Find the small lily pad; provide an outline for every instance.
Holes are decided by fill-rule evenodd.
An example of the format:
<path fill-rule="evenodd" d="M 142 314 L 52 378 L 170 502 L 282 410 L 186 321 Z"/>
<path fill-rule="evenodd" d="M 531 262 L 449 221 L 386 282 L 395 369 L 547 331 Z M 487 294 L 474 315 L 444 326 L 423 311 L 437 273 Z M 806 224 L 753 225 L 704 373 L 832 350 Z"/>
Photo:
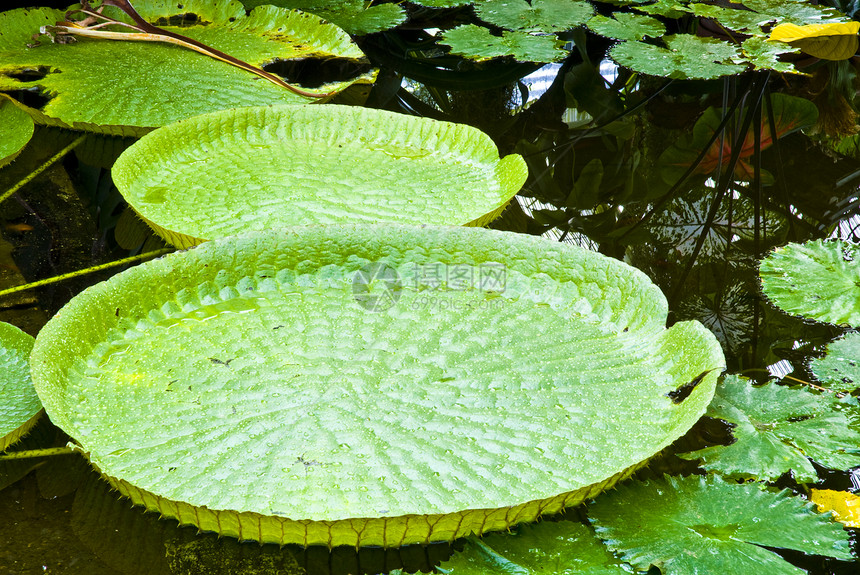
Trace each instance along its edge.
<path fill-rule="evenodd" d="M 630 575 L 630 566 L 617 559 L 594 534 L 592 530 L 579 522 L 563 521 L 521 525 L 514 534 L 492 534 L 481 538 L 469 537 L 465 548 L 440 565 L 437 570 L 448 575 L 497 575 L 503 573 L 522 575 L 556 575 L 562 573 L 575 573 L 579 575 Z"/>
<path fill-rule="evenodd" d="M 34 426 L 41 414 L 42 406 L 34 388 L 30 374 L 28 356 L 34 344 L 35 339 L 9 323 L 0 322 L 0 395 L 4 399 L 0 404 L 0 453 L 18 441 Z"/>
<path fill-rule="evenodd" d="M 860 432 L 852 429 L 838 399 L 832 394 L 820 394 L 773 384 L 754 386 L 748 380 L 735 376 L 729 376 L 720 384 L 706 415 L 723 420 L 733 425 L 732 433 L 735 440 L 731 445 L 719 445 L 680 455 L 684 459 L 701 459 L 705 469 L 736 477 L 774 481 L 790 470 L 799 483 L 815 482 L 818 478 L 809 458 L 824 466 L 841 470 L 860 465 Z"/>
<path fill-rule="evenodd" d="M 737 63 L 740 59 L 740 53 L 733 45 L 715 39 L 698 37 L 688 34 L 679 34 L 671 36 L 665 36 L 666 48 L 641 42 L 625 41 L 613 47 L 608 54 L 619 64 L 644 74 L 679 79 L 713 79 L 742 72 L 746 67 Z"/>
<path fill-rule="evenodd" d="M 600 254 L 547 240 L 480 228 L 382 225 L 301 226 L 217 240 L 137 266 L 79 294 L 41 329 L 31 359 L 34 381 L 52 421 L 76 439 L 111 484 L 136 503 L 199 528 L 245 539 L 282 543 L 391 546 L 445 540 L 502 529 L 581 503 L 630 473 L 686 432 L 705 411 L 724 360 L 717 340 L 697 322 L 679 322 L 666 329 L 667 303 L 660 291 L 640 271 Z M 678 387 L 692 391 L 683 400 L 673 397 Z"/>
<path fill-rule="evenodd" d="M 568 53 L 560 48 L 564 44 L 553 35 L 535 35 L 519 31 L 504 31 L 501 36 L 495 36 L 486 28 L 468 23 L 443 32 L 440 44 L 450 46 L 452 53 L 476 60 L 481 61 L 499 57 L 510 56 L 520 62 L 552 62 L 565 58 Z"/>
<path fill-rule="evenodd" d="M 811 360 L 809 364 L 810 369 L 819 382 L 834 389 L 844 391 L 853 391 L 860 387 L 860 333 L 852 331 L 827 346 L 827 353 L 825 357 Z"/>
<path fill-rule="evenodd" d="M 530 4 L 523 0 L 484 0 L 476 4 L 475 10 L 478 17 L 484 21 L 505 29 L 526 32 L 561 32 L 583 24 L 594 14 L 594 8 L 591 3 L 583 0 L 532 0 Z"/>
<path fill-rule="evenodd" d="M 759 483 L 734 484 L 724 481 L 718 476 L 700 477 L 692 476 L 680 478 L 668 477 L 658 481 L 631 482 L 601 496 L 589 509 L 589 516 L 598 534 L 608 546 L 637 568 L 645 570 L 654 564 L 665 575 L 695 575 L 705 573 L 756 573 L 760 575 L 802 575 L 806 572 L 793 566 L 765 547 L 789 549 L 847 560 L 854 559 L 850 551 L 848 535 L 839 524 L 816 512 L 809 502 L 793 496 L 786 490 L 775 494 Z"/>
<path fill-rule="evenodd" d="M 250 230 L 318 223 L 393 221 L 404 223 L 479 225 L 496 217 L 524 183 L 528 172 L 522 157 L 513 154 L 499 160 L 498 149 L 489 137 L 472 127 L 365 108 L 326 105 L 233 109 L 189 119 L 155 131 L 140 140 L 121 156 L 112 170 L 113 180 L 131 206 L 168 241 L 181 247 Z"/>
<path fill-rule="evenodd" d="M 369 5 L 362 0 L 342 0 L 338 2 L 332 2 L 325 0 L 242 0 L 243 5 L 249 10 L 261 5 L 273 5 L 290 9 L 295 9 L 316 14 L 341 28 L 350 34 L 363 35 L 390 29 L 406 21 L 407 15 L 401 6 L 389 3 Z"/>
<path fill-rule="evenodd" d="M 803 316 L 819 321 L 860 327 L 860 246 L 848 242 L 815 240 L 802 244 L 791 243 L 774 251 L 763 260 L 760 266 L 760 274 L 763 292 L 777 307 L 789 313 Z"/>

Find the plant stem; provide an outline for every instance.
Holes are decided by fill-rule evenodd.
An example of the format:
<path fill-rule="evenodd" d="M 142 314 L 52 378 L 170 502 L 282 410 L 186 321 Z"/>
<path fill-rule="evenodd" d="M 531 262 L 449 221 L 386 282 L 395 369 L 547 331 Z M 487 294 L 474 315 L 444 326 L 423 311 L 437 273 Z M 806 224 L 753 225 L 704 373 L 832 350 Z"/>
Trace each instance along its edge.
<path fill-rule="evenodd" d="M 53 448 L 49 448 L 30 450 L 26 450 L 7 453 L 0 455 L 0 461 L 24 459 L 40 457 L 71 454 L 77 452 L 78 450 L 68 447 L 55 447 Z"/>
<path fill-rule="evenodd" d="M 13 186 L 0 196 L 0 204 L 28 183 L 34 179 L 49 167 L 61 159 L 76 147 L 81 144 L 87 135 L 82 135 L 56 154 L 39 167 Z"/>
<path fill-rule="evenodd" d="M 46 285 L 59 282 L 68 279 L 85 275 L 103 270 L 160 256 L 175 251 L 171 248 L 164 248 L 162 249 L 153 251 L 91 267 L 85 269 L 67 273 L 43 280 L 17 286 L 0 291 L 0 297 Z"/>

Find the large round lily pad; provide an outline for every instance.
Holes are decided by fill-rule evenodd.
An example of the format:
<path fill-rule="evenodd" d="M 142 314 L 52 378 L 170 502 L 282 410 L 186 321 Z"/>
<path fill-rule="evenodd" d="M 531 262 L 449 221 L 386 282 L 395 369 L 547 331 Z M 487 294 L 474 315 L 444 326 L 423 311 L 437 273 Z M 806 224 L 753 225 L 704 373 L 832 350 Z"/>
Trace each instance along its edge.
<path fill-rule="evenodd" d="M 4 398 L 0 402 L 0 453 L 19 440 L 34 426 L 41 413 L 42 407 L 33 385 L 29 370 L 28 356 L 34 344 L 34 338 L 9 323 L 0 322 L 0 396 Z"/>
<path fill-rule="evenodd" d="M 717 340 L 697 322 L 680 322 L 666 330 L 666 298 L 641 272 L 596 253 L 536 238 L 478 228 L 381 225 L 339 225 L 290 228 L 218 240 L 138 266 L 81 293 L 40 331 L 31 359 L 35 385 L 53 422 L 72 435 L 114 486 L 137 502 L 181 522 L 241 538 L 283 543 L 388 546 L 442 540 L 499 529 L 580 503 L 631 472 L 686 431 L 701 416 L 712 397 L 724 360 Z"/>
<path fill-rule="evenodd" d="M 128 202 L 169 242 L 184 247 L 246 231 L 293 225 L 390 221 L 419 224 L 482 224 L 499 214 L 524 183 L 528 172 L 523 158 L 512 154 L 500 160 L 497 148 L 489 137 L 473 127 L 364 108 L 333 105 L 322 106 L 308 105 L 232 109 L 191 118 L 152 132 L 127 150 L 116 163 L 111 175 Z"/>

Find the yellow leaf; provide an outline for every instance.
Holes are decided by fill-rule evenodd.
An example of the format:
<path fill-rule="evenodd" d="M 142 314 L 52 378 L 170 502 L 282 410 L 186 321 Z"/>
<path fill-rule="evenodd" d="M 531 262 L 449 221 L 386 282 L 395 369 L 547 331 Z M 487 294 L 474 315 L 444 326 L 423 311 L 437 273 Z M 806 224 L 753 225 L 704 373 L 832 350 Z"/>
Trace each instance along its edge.
<path fill-rule="evenodd" d="M 804 52 L 818 58 L 832 60 L 841 60 L 850 58 L 855 54 L 860 44 L 857 34 L 860 29 L 860 22 L 835 22 L 833 23 L 813 24 L 801 26 L 788 23 L 779 24 L 772 29 L 769 41 L 781 41 L 800 48 Z"/>
<path fill-rule="evenodd" d="M 815 503 L 820 512 L 832 511 L 836 520 L 849 527 L 860 528 L 860 496 L 845 491 L 823 490 L 811 489 L 810 500 Z"/>

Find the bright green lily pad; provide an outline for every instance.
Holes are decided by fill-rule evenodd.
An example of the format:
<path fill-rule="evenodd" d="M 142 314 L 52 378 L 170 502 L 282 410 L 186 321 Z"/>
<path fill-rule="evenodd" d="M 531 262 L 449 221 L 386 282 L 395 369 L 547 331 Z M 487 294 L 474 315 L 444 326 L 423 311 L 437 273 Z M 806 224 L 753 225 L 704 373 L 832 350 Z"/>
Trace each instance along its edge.
<path fill-rule="evenodd" d="M 268 4 L 290 9 L 295 9 L 316 14 L 351 34 L 361 35 L 388 30 L 406 21 L 407 16 L 402 7 L 396 4 L 379 4 L 368 6 L 364 0 L 341 0 L 337 2 L 332 2 L 324 0 L 242 0 L 243 5 L 248 9 Z"/>
<path fill-rule="evenodd" d="M 579 503 L 624 477 L 689 429 L 706 409 L 724 360 L 717 340 L 697 322 L 679 322 L 666 330 L 667 300 L 642 272 L 600 254 L 537 238 L 479 228 L 382 225 L 295 227 L 210 242 L 125 271 L 77 296 L 41 330 L 31 357 L 34 381 L 52 421 L 74 437 L 112 484 L 135 501 L 179 521 L 240 538 L 283 543 L 390 546 L 456 538 L 505 528 Z M 699 382 L 684 400 L 672 392 L 692 381 Z"/>
<path fill-rule="evenodd" d="M 0 322 L 0 395 L 4 399 L 0 404 L 0 452 L 4 451 L 23 437 L 35 424 L 41 413 L 42 406 L 34 388 L 30 374 L 28 356 L 34 344 L 34 338 L 8 323 Z"/>
<path fill-rule="evenodd" d="M 798 483 L 806 483 L 819 480 L 810 458 L 823 466 L 841 470 L 860 465 L 860 432 L 850 428 L 842 403 L 832 394 L 821 395 L 774 384 L 755 387 L 748 380 L 732 375 L 718 385 L 716 395 L 706 414 L 732 424 L 735 441 L 729 445 L 719 445 L 680 455 L 684 459 L 701 459 L 704 469 L 735 477 L 774 481 L 790 470 Z"/>
<path fill-rule="evenodd" d="M 583 24 L 594 14 L 594 8 L 590 2 L 582 0 L 532 0 L 530 4 L 523 0 L 484 0 L 475 6 L 476 15 L 484 21 L 505 29 L 526 32 L 561 32 Z"/>
<path fill-rule="evenodd" d="M 659 38 L 666 32 L 665 26 L 658 20 L 645 15 L 621 12 L 617 12 L 611 18 L 601 15 L 597 15 L 590 19 L 587 24 L 592 31 L 603 36 L 621 40 L 642 40 L 646 37 Z"/>
<path fill-rule="evenodd" d="M 713 79 L 742 72 L 746 67 L 736 63 L 740 58 L 740 53 L 729 43 L 710 38 L 699 37 L 688 34 L 679 34 L 671 36 L 664 36 L 667 48 L 641 42 L 625 41 L 613 47 L 608 54 L 619 64 L 644 74 L 679 79 Z"/>
<path fill-rule="evenodd" d="M 787 490 L 777 493 L 766 491 L 764 485 L 755 483 L 737 484 L 725 482 L 717 476 L 702 477 L 693 476 L 682 478 L 667 477 L 662 480 L 628 483 L 600 497 L 589 509 L 589 517 L 606 544 L 637 568 L 645 570 L 651 565 L 658 566 L 664 575 L 695 575 L 705 573 L 755 573 L 759 575 L 802 575 L 807 572 L 793 566 L 765 547 L 791 549 L 810 554 L 852 560 L 847 533 L 826 515 L 818 514 L 810 502 L 790 495 Z"/>
<path fill-rule="evenodd" d="M 827 345 L 827 353 L 825 357 L 811 360 L 809 364 L 810 369 L 820 383 L 841 391 L 852 391 L 860 387 L 860 332 L 850 332 L 843 337 Z"/>
<path fill-rule="evenodd" d="M 179 122 L 147 135 L 118 158 L 111 175 L 129 204 L 171 243 L 183 247 L 249 230 L 318 223 L 393 221 L 420 224 L 482 224 L 498 215 L 525 182 L 528 167 L 518 154 L 499 159 L 497 147 L 488 136 L 473 127 L 363 108 L 331 105 L 325 106 L 289 106 L 228 110 Z"/>
<path fill-rule="evenodd" d="M 845 242 L 816 240 L 802 244 L 792 243 L 777 249 L 762 261 L 759 272 L 764 293 L 776 306 L 791 314 L 801 315 L 818 321 L 860 327 L 860 246 Z"/>
<path fill-rule="evenodd" d="M 450 575 L 497 575 L 503 573 L 522 575 L 555 575 L 565 573 L 581 575 L 630 575 L 630 567 L 616 558 L 594 534 L 589 528 L 579 522 L 562 521 L 522 525 L 512 534 L 493 534 L 481 538 L 469 537 L 465 548 L 437 567 L 438 572 Z"/>
<path fill-rule="evenodd" d="M 563 59 L 567 56 L 568 52 L 560 48 L 564 44 L 553 35 L 543 36 L 517 31 L 504 31 L 501 36 L 493 36 L 488 29 L 468 23 L 444 32 L 439 43 L 451 47 L 452 53 L 476 60 L 481 61 L 499 57 L 510 56 L 520 62 L 551 62 Z"/>
<path fill-rule="evenodd" d="M 51 44 L 45 36 L 41 46 L 28 47 L 39 24 L 56 16 L 57 11 L 45 9 L 7 11 L 0 22 L 0 39 L 10 33 L 11 39 L 0 45 L 0 90 L 38 89 L 52 97 L 40 110 L 50 119 L 81 129 L 115 133 L 141 133 L 179 119 L 215 110 L 243 106 L 289 103 L 307 103 L 309 99 L 293 93 L 249 72 L 190 50 L 169 44 L 82 38 L 72 44 Z M 276 61 L 311 58 L 344 58 L 358 63 L 365 57 L 344 31 L 312 15 L 263 5 L 247 16 L 241 4 L 231 0 L 186 0 L 181 3 L 138 0 L 133 3 L 143 17 L 153 22 L 176 15 L 196 14 L 200 21 L 190 26 L 163 28 L 195 39 L 254 65 L 263 66 Z M 371 82 L 372 76 L 365 75 L 308 89 L 317 93 L 337 92 L 357 82 Z M 14 75 L 26 69 L 42 69 L 44 78 L 22 79 Z M 108 6 L 106 12 L 126 20 L 125 15 Z"/>
<path fill-rule="evenodd" d="M 30 115 L 16 105 L 5 96 L 0 95 L 0 167 L 10 163 L 26 145 L 32 136 L 34 129 L 34 123 Z"/>

